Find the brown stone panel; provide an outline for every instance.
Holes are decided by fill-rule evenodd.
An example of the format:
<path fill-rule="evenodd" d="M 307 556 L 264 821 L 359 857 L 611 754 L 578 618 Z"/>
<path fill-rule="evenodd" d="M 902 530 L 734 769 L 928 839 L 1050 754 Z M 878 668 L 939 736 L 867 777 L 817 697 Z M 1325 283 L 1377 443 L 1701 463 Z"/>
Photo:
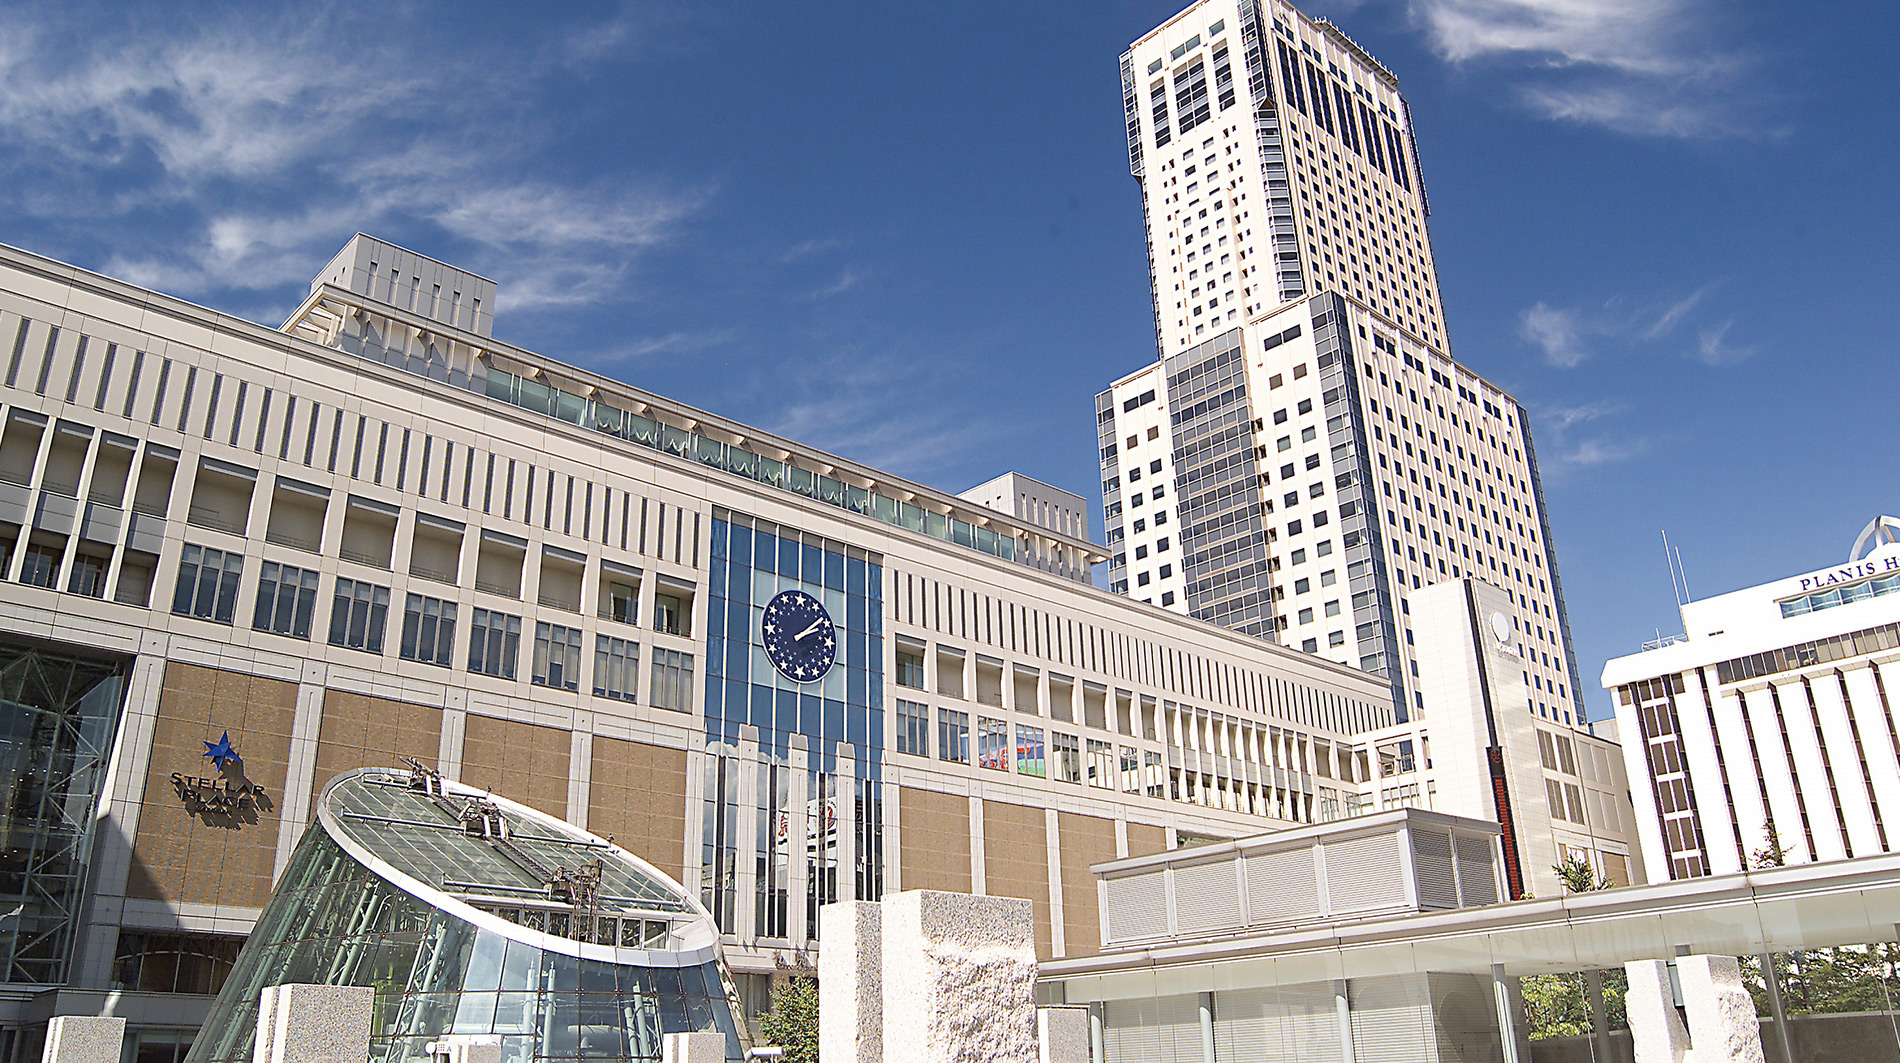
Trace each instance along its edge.
<path fill-rule="evenodd" d="M 1166 835 L 1164 827 L 1130 822 L 1127 826 L 1128 852 L 1129 857 L 1152 855 L 1166 850 Z"/>
<path fill-rule="evenodd" d="M 683 876 L 686 813 L 687 751 L 598 736 L 593 741 L 588 826 L 593 833 L 613 836 L 616 843 L 678 880 Z"/>
<path fill-rule="evenodd" d="M 1033 904 L 1038 957 L 1046 960 L 1054 954 L 1048 870 L 1048 844 L 1045 811 L 1041 808 L 986 801 L 983 807 L 985 878 L 986 894 L 1027 899 Z"/>
<path fill-rule="evenodd" d="M 409 756 L 434 767 L 439 753 L 443 711 L 439 707 L 425 706 L 336 690 L 325 691 L 318 737 L 313 790 L 317 794 L 334 776 L 360 767 L 400 767 L 399 756 Z"/>
<path fill-rule="evenodd" d="M 903 787 L 899 787 L 899 816 L 901 888 L 905 890 L 925 889 L 967 893 L 972 890 L 969 803 L 966 797 Z"/>
<path fill-rule="evenodd" d="M 290 740 L 298 691 L 297 684 L 177 662 L 165 663 L 127 893 L 135 898 L 180 902 L 260 906 L 268 899 L 283 807 Z M 174 774 L 264 788 L 263 800 L 228 813 L 194 808 L 182 798 L 170 777 Z M 206 745 L 227 732 L 242 761 L 220 773 L 203 755 Z"/>
<path fill-rule="evenodd" d="M 568 730 L 471 714 L 466 717 L 460 781 L 501 795 L 558 818 L 567 819 L 567 801 L 570 773 L 571 734 Z"/>
<path fill-rule="evenodd" d="M 1093 955 L 1099 951 L 1100 937 L 1097 886 L 1091 867 L 1117 858 L 1114 822 L 1109 819 L 1059 811 L 1058 817 L 1065 938 L 1065 956 Z"/>

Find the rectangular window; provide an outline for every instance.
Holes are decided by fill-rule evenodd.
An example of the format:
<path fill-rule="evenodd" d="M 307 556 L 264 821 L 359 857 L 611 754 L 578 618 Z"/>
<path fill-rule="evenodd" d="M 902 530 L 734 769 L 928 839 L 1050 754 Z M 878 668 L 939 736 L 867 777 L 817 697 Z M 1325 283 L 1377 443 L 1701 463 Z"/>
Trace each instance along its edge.
<path fill-rule="evenodd" d="M 608 582 L 605 590 L 606 607 L 603 611 L 603 617 L 625 624 L 637 624 L 637 614 L 638 591 L 634 586 L 617 582 Z"/>
<path fill-rule="evenodd" d="M 58 571 L 63 559 L 63 548 L 38 544 L 29 544 L 26 548 L 21 570 L 20 583 L 50 589 L 54 589 Z"/>
<path fill-rule="evenodd" d="M 1088 784 L 1092 786 L 1113 789 L 1115 785 L 1114 773 L 1115 769 L 1114 751 L 1111 743 L 1089 739 L 1086 743 L 1088 756 L 1087 765 Z"/>
<path fill-rule="evenodd" d="M 105 579 L 109 562 L 103 557 L 81 553 L 76 555 L 67 588 L 69 592 L 99 598 L 104 597 Z"/>
<path fill-rule="evenodd" d="M 684 712 L 692 711 L 692 683 L 694 662 L 692 655 L 669 650 L 655 648 L 653 652 L 651 683 L 649 690 L 649 701 L 655 707 Z"/>
<path fill-rule="evenodd" d="M 1184 72 L 1174 75 L 1176 111 L 1179 123 L 1179 132 L 1184 135 L 1198 125 L 1210 119 L 1205 66 L 1197 57 Z"/>
<path fill-rule="evenodd" d="M 243 555 L 187 544 L 183 548 L 172 610 L 175 614 L 196 617 L 226 624 L 233 624 L 237 593 L 243 565 Z"/>
<path fill-rule="evenodd" d="M 613 698 L 631 702 L 637 699 L 638 655 L 638 643 L 597 634 L 593 686 L 595 696 Z"/>
<path fill-rule="evenodd" d="M 967 713 L 941 708 L 938 711 L 939 735 L 938 746 L 940 759 L 950 762 L 967 763 L 969 758 L 968 743 L 969 734 Z"/>
<path fill-rule="evenodd" d="M 316 571 L 272 562 L 263 562 L 261 567 L 253 624 L 254 629 L 304 639 L 309 638 L 319 575 Z"/>
<path fill-rule="evenodd" d="M 682 633 L 683 603 L 679 597 L 665 594 L 656 594 L 654 605 L 654 628 L 659 632 L 678 635 Z"/>
<path fill-rule="evenodd" d="M 897 712 L 896 720 L 897 728 L 896 740 L 898 752 L 928 757 L 929 711 L 926 705 L 900 700 L 896 700 Z"/>
<path fill-rule="evenodd" d="M 581 632 L 574 628 L 537 622 L 536 626 L 531 677 L 532 684 L 573 691 L 578 689 Z"/>
<path fill-rule="evenodd" d="M 1011 757 L 1009 745 L 1008 725 L 1006 721 L 985 717 L 978 717 L 978 766 L 998 770 L 1009 771 Z"/>
<path fill-rule="evenodd" d="M 349 579 L 337 578 L 329 632 L 329 644 L 381 654 L 383 647 L 390 593 L 389 588 Z"/>
<path fill-rule="evenodd" d="M 1016 769 L 1019 774 L 1040 777 L 1046 777 L 1045 749 L 1042 728 L 1026 727 L 1019 725 L 1016 730 L 1017 735 L 1016 750 Z"/>
<path fill-rule="evenodd" d="M 900 644 L 896 648 L 896 681 L 898 685 L 912 689 L 923 690 L 925 685 L 923 648 Z"/>
<path fill-rule="evenodd" d="M 1060 781 L 1073 783 L 1081 781 L 1082 773 L 1079 740 L 1078 736 L 1051 731 L 1050 736 L 1050 749 L 1053 759 L 1054 777 Z"/>
<path fill-rule="evenodd" d="M 450 666 L 456 621 L 457 603 L 411 593 L 407 597 L 399 655 L 404 659 L 446 667 Z"/>
<path fill-rule="evenodd" d="M 1158 78 L 1150 87 L 1150 92 L 1155 143 L 1157 147 L 1169 144 L 1172 136 L 1165 83 Z M 1134 407 L 1124 406 L 1124 412 Z"/>
<path fill-rule="evenodd" d="M 468 657 L 468 671 L 511 680 L 515 678 L 521 629 L 521 617 L 477 608 L 472 610 L 471 638 Z"/>

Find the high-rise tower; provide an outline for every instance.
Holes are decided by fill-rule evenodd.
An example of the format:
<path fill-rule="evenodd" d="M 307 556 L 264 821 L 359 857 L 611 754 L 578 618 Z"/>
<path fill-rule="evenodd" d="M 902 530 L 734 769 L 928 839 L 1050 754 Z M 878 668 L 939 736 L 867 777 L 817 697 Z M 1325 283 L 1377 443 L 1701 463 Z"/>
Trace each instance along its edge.
<path fill-rule="evenodd" d="M 1314 20 L 1278 0 L 1204 0 L 1137 41 L 1120 61 L 1132 172 L 1142 186 L 1160 353 L 1168 357 L 1284 302 L 1326 290 L 1348 295 L 1435 347 L 1445 347 L 1445 325 L 1426 227 L 1429 207 L 1419 172 L 1409 116 L 1395 76 L 1330 22 Z"/>
<path fill-rule="evenodd" d="M 1131 169 L 1143 191 L 1159 360 L 1115 382 L 1096 402 L 1111 589 L 1386 676 L 1401 715 L 1429 711 L 1406 594 L 1437 581 L 1468 578 L 1501 587 L 1515 605 L 1513 642 L 1522 647 L 1525 710 L 1561 726 L 1584 723 L 1573 653 L 1525 410 L 1515 399 L 1451 359 L 1426 223 L 1429 212 L 1407 108 L 1394 75 L 1329 21 L 1310 18 L 1279 0 L 1201 0 L 1136 42 L 1121 61 Z"/>

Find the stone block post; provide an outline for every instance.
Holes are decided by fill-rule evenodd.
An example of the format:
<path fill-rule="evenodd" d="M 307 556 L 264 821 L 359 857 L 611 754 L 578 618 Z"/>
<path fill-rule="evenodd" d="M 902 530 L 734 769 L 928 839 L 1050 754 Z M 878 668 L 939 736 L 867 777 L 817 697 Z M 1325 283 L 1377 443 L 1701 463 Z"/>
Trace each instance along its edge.
<path fill-rule="evenodd" d="M 123 1017 L 101 1016 L 59 1016 L 51 1018 L 42 1056 L 43 1063 L 119 1063 L 126 1029 L 126 1021 Z"/>
<path fill-rule="evenodd" d="M 1628 978 L 1626 1001 L 1634 1052 L 1635 1063 L 1681 1063 L 1690 1046 L 1689 1035 L 1675 1009 L 1667 963 L 1659 960 L 1628 961 L 1625 965 Z"/>
<path fill-rule="evenodd" d="M 451 1035 L 427 1043 L 425 1048 L 434 1063 L 501 1063 L 503 1056 L 503 1044 L 500 1035 Z"/>
<path fill-rule="evenodd" d="M 1090 1063 L 1090 1030 L 1088 1009 L 1080 1005 L 1038 1008 L 1039 1063 Z"/>
<path fill-rule="evenodd" d="M 1729 956 L 1691 955 L 1677 958 L 1677 969 L 1696 1063 L 1764 1063 L 1765 1058 L 1755 1003 L 1742 981 L 1737 959 Z"/>
<path fill-rule="evenodd" d="M 368 1057 L 374 988 L 366 986 L 341 986 L 306 984 L 290 984 L 266 987 L 261 991 L 253 1063 L 360 1063 Z"/>
<path fill-rule="evenodd" d="M 883 986 L 882 905 L 873 901 L 841 901 L 820 907 L 819 991 L 820 1057 L 828 1063 L 883 1063 Z"/>
<path fill-rule="evenodd" d="M 724 1035 L 716 1032 L 664 1034 L 662 1038 L 662 1063 L 726 1063 L 726 1040 Z"/>
<path fill-rule="evenodd" d="M 1031 903 L 1025 900 L 924 891 L 908 891 L 884 898 L 882 962 L 884 977 L 884 1044 L 900 1048 L 905 1063 L 1038 1063 L 1038 1029 L 1034 990 L 1037 968 Z"/>

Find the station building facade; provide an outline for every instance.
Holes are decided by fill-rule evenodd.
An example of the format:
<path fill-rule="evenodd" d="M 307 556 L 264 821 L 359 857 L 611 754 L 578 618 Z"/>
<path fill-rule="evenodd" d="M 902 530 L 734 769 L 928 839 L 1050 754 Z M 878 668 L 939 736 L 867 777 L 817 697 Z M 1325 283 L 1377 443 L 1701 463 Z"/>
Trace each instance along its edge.
<path fill-rule="evenodd" d="M 140 1063 L 179 1059 L 334 777 L 402 755 L 610 839 L 689 889 L 716 920 L 747 1008 L 759 1009 L 770 973 L 810 956 L 820 904 L 918 887 L 1029 898 L 1043 956 L 1085 956 L 1100 947 L 1093 864 L 1365 812 L 1379 801 L 1374 735 L 1400 724 L 1382 678 L 1091 587 L 1081 577 L 1107 556 L 1069 524 L 1040 524 L 1030 509 L 990 508 L 627 386 L 493 339 L 494 282 L 360 235 L 323 272 L 283 328 L 261 326 L 19 250 L 0 247 L 0 664 L 9 838 L 0 876 L 0 1027 L 9 1046 L 52 1014 L 125 1014 Z"/>
<path fill-rule="evenodd" d="M 1843 563 L 1682 604 L 1683 632 L 1606 663 L 1601 684 L 1612 692 L 1645 858 L 1656 880 L 1730 874 L 1765 863 L 1823 862 L 1893 852 L 1900 807 L 1900 731 L 1896 730 L 1893 699 L 1900 695 L 1900 519 L 1883 515 L 1870 522 Z"/>

